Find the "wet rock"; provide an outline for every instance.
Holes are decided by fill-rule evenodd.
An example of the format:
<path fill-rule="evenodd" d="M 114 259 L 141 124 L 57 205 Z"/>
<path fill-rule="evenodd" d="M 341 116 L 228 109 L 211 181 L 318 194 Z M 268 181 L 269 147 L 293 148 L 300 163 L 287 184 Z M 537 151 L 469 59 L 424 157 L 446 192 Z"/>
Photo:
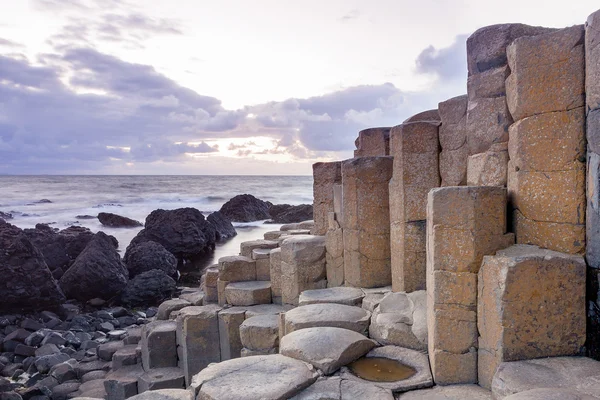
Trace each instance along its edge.
<path fill-rule="evenodd" d="M 192 208 L 182 208 L 173 210 L 155 210 L 146 218 L 145 227 L 133 240 L 130 246 L 147 241 L 154 241 L 162 245 L 180 260 L 194 258 L 214 249 L 216 238 L 216 232 L 214 226 L 208 222 L 199 210 Z"/>
<path fill-rule="evenodd" d="M 128 273 L 110 239 L 106 234 L 99 232 L 62 277 L 59 282 L 60 286 L 68 297 L 84 301 L 97 297 L 109 299 L 120 293 L 126 287 Z"/>
<path fill-rule="evenodd" d="M 0 253 L 0 268 L 3 272 L 2 281 L 0 285 L 0 297 L 2 301 L 0 305 L 0 312 L 5 312 L 16 309 L 45 307 L 59 304 L 64 301 L 64 294 L 51 274 L 41 252 L 31 243 L 19 228 L 0 220 L 0 248 L 6 249 Z"/>
<path fill-rule="evenodd" d="M 217 211 L 212 213 L 207 217 L 207 221 L 213 225 L 215 229 L 216 233 L 216 240 L 224 240 L 238 235 L 230 220 L 221 213 L 222 212 Z"/>
<path fill-rule="evenodd" d="M 270 203 L 263 201 L 249 194 L 242 194 L 234 197 L 224 204 L 219 211 L 223 216 L 234 222 L 249 222 L 261 220 L 265 220 L 270 218 L 269 209 L 272 205 Z"/>
<path fill-rule="evenodd" d="M 132 279 L 142 273 L 152 270 L 163 270 L 167 275 L 172 277 L 176 275 L 177 271 L 177 260 L 175 256 L 158 243 L 153 241 L 148 241 L 141 243 L 136 243 L 128 246 L 123 260 L 126 265 L 129 272 L 129 278 Z"/>
<path fill-rule="evenodd" d="M 313 206 L 308 204 L 295 205 L 283 204 L 274 205 L 269 208 L 269 213 L 272 219 L 268 222 L 285 224 L 290 223 L 297 223 L 308 220 L 313 219 Z"/>
<path fill-rule="evenodd" d="M 122 216 L 116 214 L 110 213 L 100 212 L 97 217 L 101 224 L 105 226 L 116 228 L 129 228 L 140 227 L 144 225 L 138 221 Z"/>
<path fill-rule="evenodd" d="M 154 269 L 143 273 L 130 280 L 124 290 L 121 296 L 122 303 L 130 307 L 146 305 L 158 305 L 165 300 L 171 298 L 176 289 L 176 282 L 162 270 Z"/>

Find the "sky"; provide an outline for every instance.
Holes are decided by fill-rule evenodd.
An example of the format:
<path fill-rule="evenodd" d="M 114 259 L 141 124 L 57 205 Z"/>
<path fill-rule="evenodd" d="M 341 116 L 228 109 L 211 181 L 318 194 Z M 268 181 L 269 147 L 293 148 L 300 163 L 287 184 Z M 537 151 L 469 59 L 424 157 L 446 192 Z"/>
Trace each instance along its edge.
<path fill-rule="evenodd" d="M 415 113 L 437 107 L 438 102 L 466 93 L 466 38 L 480 27 L 498 23 L 515 22 L 559 28 L 583 23 L 599 6 L 597 0 L 579 0 L 568 3 L 549 0 L 506 0 L 486 3 L 479 0 L 31 0 L 0 0 L 0 133 L 0 174 L 196 174 L 309 175 L 314 162 L 350 159 L 359 130 L 370 127 L 397 125 Z"/>

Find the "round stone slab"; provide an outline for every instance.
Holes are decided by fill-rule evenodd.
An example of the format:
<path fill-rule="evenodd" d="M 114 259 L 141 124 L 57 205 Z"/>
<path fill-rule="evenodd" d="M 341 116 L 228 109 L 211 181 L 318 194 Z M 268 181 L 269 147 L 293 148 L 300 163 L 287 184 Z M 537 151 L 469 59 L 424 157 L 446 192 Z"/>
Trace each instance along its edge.
<path fill-rule="evenodd" d="M 452 385 L 448 386 L 436 386 L 432 388 L 407 392 L 399 395 L 398 400 L 463 400 L 467 399 L 472 400 L 492 400 L 492 396 L 491 392 L 477 385 Z"/>
<path fill-rule="evenodd" d="M 360 378 L 355 375 L 347 368 L 343 368 L 341 374 L 343 378 L 355 380 L 360 382 L 373 384 L 383 388 L 391 390 L 394 392 L 403 392 L 433 386 L 433 380 L 430 369 L 428 356 L 426 354 L 413 350 L 395 346 L 383 346 L 385 347 L 376 348 L 369 352 L 365 357 L 380 357 L 395 360 L 415 369 L 416 373 L 412 377 L 402 380 L 394 382 L 373 382 Z"/>
<path fill-rule="evenodd" d="M 333 399 L 359 399 L 394 400 L 394 396 L 390 390 L 384 389 L 374 385 L 345 379 L 337 376 L 333 376 L 320 379 L 314 384 L 289 400 L 310 400 Z"/>
<path fill-rule="evenodd" d="M 350 287 L 332 287 L 334 288 L 307 290 L 303 291 L 300 295 L 299 300 L 299 306 L 309 305 L 309 304 L 332 303 L 361 307 L 364 293 L 361 289 Z"/>
<path fill-rule="evenodd" d="M 163 389 L 157 390 L 149 391 L 130 397 L 131 400 L 194 400 L 192 394 L 189 390 L 177 389 Z"/>
<path fill-rule="evenodd" d="M 521 361 L 505 362 L 501 363 L 494 376 L 492 383 L 492 392 L 495 398 L 502 399 L 510 395 L 540 388 L 554 388 L 567 389 L 600 398 L 600 362 L 586 357 L 551 357 Z"/>
<path fill-rule="evenodd" d="M 302 329 L 316 327 L 337 327 L 352 330 L 359 333 L 366 332 L 369 326 L 371 313 L 361 308 L 338 304 L 330 303 L 332 304 L 314 304 L 298 307 L 285 313 L 285 333 L 287 334 Z"/>
<path fill-rule="evenodd" d="M 286 335 L 280 340 L 280 354 L 295 358 L 309 363 L 321 370 L 328 376 L 338 370 L 339 368 L 352 362 L 364 355 L 376 345 L 376 342 L 355 331 L 341 328 L 329 327 L 318 327 L 314 328 L 308 328 L 299 330 Z"/>
<path fill-rule="evenodd" d="M 279 315 L 267 314 L 265 315 L 259 315 L 247 319 L 239 326 L 240 339 L 243 346 L 248 349 L 257 351 L 268 350 L 278 347 L 279 343 Z"/>
<path fill-rule="evenodd" d="M 504 400 L 593 400 L 598 398 L 596 397 L 580 393 L 576 391 L 567 389 L 558 389 L 554 388 L 552 389 L 536 389 L 518 393 L 504 398 Z"/>
<path fill-rule="evenodd" d="M 252 356 L 228 360 L 223 362 L 211 364 L 194 377 L 190 388 L 195 394 L 197 399 L 207 400 L 228 399 L 244 400 L 265 399 L 281 400 L 290 398 L 315 382 L 319 375 L 310 364 L 278 354 L 265 356 Z"/>

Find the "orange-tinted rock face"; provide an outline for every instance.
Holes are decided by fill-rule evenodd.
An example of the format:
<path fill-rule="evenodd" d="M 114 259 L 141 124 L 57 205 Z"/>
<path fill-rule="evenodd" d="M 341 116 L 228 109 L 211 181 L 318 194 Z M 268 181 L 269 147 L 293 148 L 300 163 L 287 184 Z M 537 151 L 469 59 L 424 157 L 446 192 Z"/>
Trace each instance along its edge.
<path fill-rule="evenodd" d="M 429 354 L 434 380 L 439 384 L 477 383 L 477 334 L 476 293 L 477 275 L 483 257 L 514 244 L 513 234 L 506 234 L 506 189 L 499 187 L 447 187 L 432 190 L 429 194 L 427 205 L 427 310 L 429 341 Z"/>
<path fill-rule="evenodd" d="M 536 246 L 518 245 L 498 252 L 496 256 L 486 256 L 479 272 L 477 322 L 479 330 L 479 384 L 487 388 L 491 388 L 492 379 L 499 364 L 504 361 L 514 361 L 545 357 L 577 355 L 585 342 L 586 322 L 585 287 L 586 265 L 581 256 L 574 256 L 542 249 Z"/>
<path fill-rule="evenodd" d="M 358 287 L 377 287 L 391 284 L 390 252 L 389 181 L 392 175 L 392 168 L 393 162 L 391 157 L 363 157 L 347 160 L 342 163 L 343 204 L 342 211 L 343 215 L 344 259 L 344 269 L 345 281 L 347 285 Z"/>

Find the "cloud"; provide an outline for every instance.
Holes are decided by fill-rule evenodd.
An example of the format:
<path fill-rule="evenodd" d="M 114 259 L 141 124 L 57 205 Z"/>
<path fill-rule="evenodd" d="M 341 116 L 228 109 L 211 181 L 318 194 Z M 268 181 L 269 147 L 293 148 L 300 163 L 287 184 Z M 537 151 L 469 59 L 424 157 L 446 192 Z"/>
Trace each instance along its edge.
<path fill-rule="evenodd" d="M 295 98 L 249 106 L 236 110 L 225 109 L 217 98 L 200 94 L 181 85 L 147 65 L 130 63 L 88 47 L 69 47 L 39 56 L 36 64 L 25 57 L 0 56 L 0 170 L 7 173 L 82 173 L 114 171 L 117 166 L 131 163 L 150 166 L 159 163 L 186 164 L 200 157 L 218 158 L 229 151 L 239 156 L 261 160 L 282 161 L 282 155 L 295 160 L 341 159 L 350 157 L 358 131 L 371 126 L 393 126 L 416 113 L 433 107 L 445 97 L 443 91 L 416 93 L 404 92 L 390 83 L 350 87 L 330 93 L 306 98 Z M 223 144 L 223 154 L 219 149 L 217 144 Z M 260 144 L 253 137 L 262 137 Z"/>
<path fill-rule="evenodd" d="M 24 46 L 23 45 L 4 38 L 0 38 L 0 46 L 12 48 L 24 48 Z"/>
<path fill-rule="evenodd" d="M 341 17 L 338 19 L 342 22 L 348 22 L 355 19 L 359 18 L 361 16 L 361 12 L 357 9 L 353 9 L 349 11 Z"/>
<path fill-rule="evenodd" d="M 145 41 L 155 36 L 166 35 L 184 35 L 184 30 L 180 21 L 172 19 L 151 17 L 141 12 L 131 5 L 121 0 L 102 0 L 96 1 L 74 0 L 35 0 L 35 5 L 43 11 L 54 13 L 65 13 L 68 23 L 62 27 L 59 32 L 53 35 L 48 39 L 48 43 L 55 47 L 66 47 L 76 45 L 85 45 L 92 46 L 98 41 L 110 42 L 121 45 L 127 48 L 143 48 Z"/>
<path fill-rule="evenodd" d="M 417 58 L 416 63 L 416 69 L 418 73 L 425 74 L 432 74 L 443 80 L 465 80 L 467 75 L 466 50 L 466 40 L 469 35 L 458 35 L 449 47 L 438 49 L 432 46 L 428 47 L 421 52 Z"/>

